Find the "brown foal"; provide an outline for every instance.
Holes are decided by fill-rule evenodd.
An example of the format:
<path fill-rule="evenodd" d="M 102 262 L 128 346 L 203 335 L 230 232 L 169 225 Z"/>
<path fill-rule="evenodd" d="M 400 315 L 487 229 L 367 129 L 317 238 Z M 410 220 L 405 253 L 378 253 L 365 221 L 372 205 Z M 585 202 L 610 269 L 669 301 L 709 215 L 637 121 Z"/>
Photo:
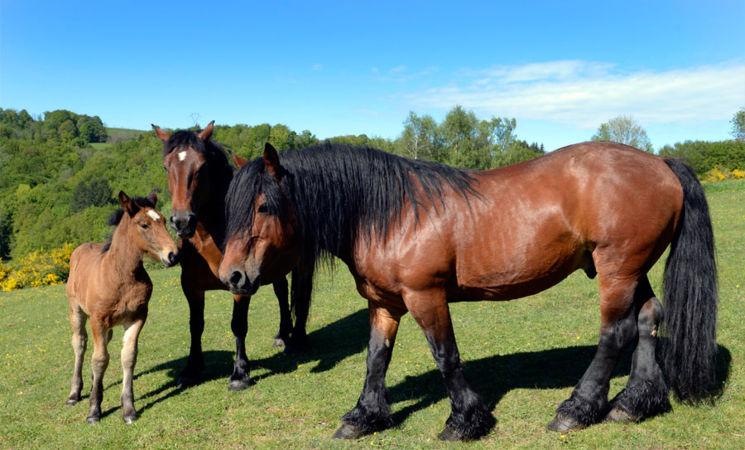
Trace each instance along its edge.
<path fill-rule="evenodd" d="M 121 208 L 112 218 L 110 223 L 117 226 L 109 243 L 103 244 L 85 243 L 75 249 L 70 259 L 70 273 L 66 288 L 69 306 L 69 318 L 72 330 L 72 344 L 75 360 L 68 405 L 74 405 L 81 399 L 83 358 L 87 343 L 86 320 L 90 318 L 94 349 L 92 357 L 92 385 L 90 397 L 90 409 L 87 420 L 90 424 L 100 421 L 103 392 L 103 376 L 109 362 L 108 343 L 112 336 L 114 326 L 122 324 L 124 331 L 121 359 L 123 377 L 121 402 L 124 421 L 129 424 L 136 419 L 132 382 L 137 353 L 138 337 L 147 318 L 148 304 L 152 291 L 152 283 L 143 266 L 143 257 L 146 253 L 169 267 L 176 263 L 177 247 L 166 228 L 164 216 L 154 208 L 158 199 L 154 193 L 145 198 L 129 198 L 123 191 L 118 195 Z"/>

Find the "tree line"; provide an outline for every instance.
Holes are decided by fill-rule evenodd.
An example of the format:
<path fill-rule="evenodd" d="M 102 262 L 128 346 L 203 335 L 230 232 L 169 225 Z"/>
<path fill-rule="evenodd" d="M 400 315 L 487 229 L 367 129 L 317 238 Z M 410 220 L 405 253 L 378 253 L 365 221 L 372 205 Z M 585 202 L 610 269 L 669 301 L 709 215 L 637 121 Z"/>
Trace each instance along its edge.
<path fill-rule="evenodd" d="M 0 259 L 18 258 L 35 250 L 59 248 L 64 244 L 103 240 L 109 232 L 106 219 L 115 206 L 112 194 L 122 189 L 133 195 L 143 195 L 154 188 L 160 189 L 163 209 L 168 212 L 170 199 L 162 166 L 161 143 L 150 131 L 107 129 L 98 116 L 88 116 L 62 110 L 48 112 L 36 119 L 24 110 L 0 109 Z M 404 121 L 402 133 L 394 139 L 356 135 L 333 136 L 329 141 L 371 146 L 409 158 L 435 161 L 465 168 L 485 169 L 503 166 L 534 158 L 544 153 L 543 145 L 520 140 L 516 134 L 517 120 L 504 117 L 479 118 L 472 112 L 456 105 L 440 122 L 428 115 L 409 114 Z M 217 126 L 213 137 L 231 151 L 249 159 L 259 156 L 266 141 L 281 150 L 301 149 L 322 141 L 308 130 L 297 132 L 282 124 L 239 125 Z M 685 142 L 661 148 L 661 154 L 686 158 L 700 175 L 717 165 L 731 169 L 745 169 L 745 131 L 736 140 L 716 142 Z M 612 120 L 598 128 L 595 139 L 621 141 L 629 136 L 645 138 L 636 146 L 652 150 L 644 129 L 631 127 L 631 132 Z"/>

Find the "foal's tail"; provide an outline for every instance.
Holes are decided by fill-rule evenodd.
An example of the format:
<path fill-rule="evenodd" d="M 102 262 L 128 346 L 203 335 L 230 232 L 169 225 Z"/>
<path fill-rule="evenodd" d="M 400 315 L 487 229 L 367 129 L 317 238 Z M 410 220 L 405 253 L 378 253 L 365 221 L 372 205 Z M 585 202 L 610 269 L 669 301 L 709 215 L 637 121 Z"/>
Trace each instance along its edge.
<path fill-rule="evenodd" d="M 716 357 L 717 274 L 713 231 L 707 203 L 703 189 L 691 168 L 677 159 L 665 159 L 667 164 L 680 180 L 684 193 L 683 208 L 680 220 L 666 264 L 664 278 L 664 308 L 663 331 L 670 341 L 661 347 L 664 372 L 669 384 L 678 399 L 694 403 L 712 399 L 716 395 L 717 385 L 715 365 Z"/>

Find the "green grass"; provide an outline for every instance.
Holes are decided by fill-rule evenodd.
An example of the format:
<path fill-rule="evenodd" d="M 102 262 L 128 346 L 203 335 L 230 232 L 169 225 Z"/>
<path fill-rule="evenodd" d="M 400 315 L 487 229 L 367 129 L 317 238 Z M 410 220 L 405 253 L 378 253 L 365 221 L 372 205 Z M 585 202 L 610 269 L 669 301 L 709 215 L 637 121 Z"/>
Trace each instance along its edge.
<path fill-rule="evenodd" d="M 330 440 L 342 414 L 354 405 L 363 383 L 367 334 L 365 301 L 358 296 L 348 272 L 341 266 L 336 272 L 319 274 L 309 328 L 313 350 L 305 356 L 289 357 L 270 347 L 279 319 L 271 289 L 263 288 L 253 300 L 250 313 L 249 352 L 256 384 L 244 392 L 228 392 L 227 381 L 232 362 L 233 339 L 229 328 L 231 300 L 226 292 L 208 294 L 204 343 L 208 366 L 207 381 L 186 391 L 175 388 L 174 377 L 183 365 L 188 347 L 188 312 L 178 284 L 178 269 L 151 271 L 155 286 L 150 315 L 141 337 L 135 392 L 140 419 L 130 427 L 121 422 L 119 403 L 121 375 L 118 355 L 122 330 L 116 330 L 111 346 L 112 360 L 105 379 L 104 417 L 98 426 L 86 425 L 87 401 L 72 407 L 65 406 L 72 361 L 63 287 L 30 289 L 0 295 L 0 448 L 31 447 L 300 447 L 443 446 L 436 437 L 449 413 L 449 402 L 422 334 L 410 317 L 403 318 L 387 381 L 397 427 L 351 443 Z M 720 269 L 720 360 L 731 368 L 725 392 L 714 406 L 692 407 L 674 403 L 674 412 L 635 425 L 602 424 L 565 436 L 544 430 L 557 405 L 568 396 L 592 357 L 598 334 L 597 284 L 578 272 L 548 292 L 515 302 L 486 302 L 452 305 L 454 323 L 467 377 L 493 408 L 499 423 L 490 435 L 468 447 L 545 447 L 702 448 L 745 448 L 745 279 L 745 181 L 707 185 L 716 231 Z M 624 362 L 611 381 L 611 396 L 627 382 L 628 361 Z M 658 292 L 662 263 L 651 273 Z"/>

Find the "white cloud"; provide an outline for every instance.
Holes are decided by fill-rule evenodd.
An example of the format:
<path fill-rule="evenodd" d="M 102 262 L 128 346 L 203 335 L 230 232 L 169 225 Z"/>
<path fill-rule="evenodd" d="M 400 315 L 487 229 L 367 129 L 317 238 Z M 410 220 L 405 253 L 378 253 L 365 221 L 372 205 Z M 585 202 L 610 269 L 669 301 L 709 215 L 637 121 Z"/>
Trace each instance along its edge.
<path fill-rule="evenodd" d="M 616 66 L 607 63 L 570 60 L 535 63 L 515 66 L 500 66 L 479 70 L 463 71 L 459 78 L 464 81 L 409 94 L 410 103 L 420 107 L 446 109 L 458 104 L 483 114 L 515 117 L 526 120 L 541 120 L 563 123 L 583 128 L 594 128 L 600 122 L 621 114 L 630 115 L 645 125 L 655 123 L 666 124 L 696 121 L 729 119 L 736 110 L 745 105 L 745 63 L 738 62 L 663 71 L 642 71 L 625 73 Z"/>

